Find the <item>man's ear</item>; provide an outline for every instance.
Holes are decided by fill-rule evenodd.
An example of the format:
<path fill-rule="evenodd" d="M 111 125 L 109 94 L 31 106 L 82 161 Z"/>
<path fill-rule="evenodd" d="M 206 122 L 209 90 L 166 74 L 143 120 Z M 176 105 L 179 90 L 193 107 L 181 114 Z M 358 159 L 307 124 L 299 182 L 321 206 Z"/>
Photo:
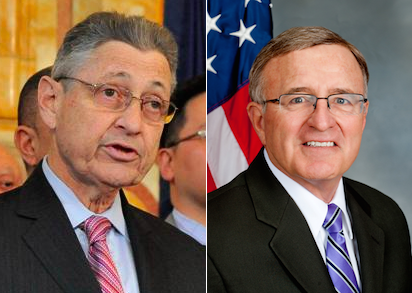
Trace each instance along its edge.
<path fill-rule="evenodd" d="M 366 119 L 368 112 L 369 105 L 369 101 L 367 101 L 364 106 L 364 111 L 362 119 L 363 119 L 362 124 L 362 131 L 364 130 L 366 123 Z"/>
<path fill-rule="evenodd" d="M 57 95 L 62 89 L 61 85 L 50 77 L 48 76 L 43 76 L 40 80 L 38 86 L 38 103 L 39 113 L 41 117 L 44 122 L 50 129 L 54 129 L 56 126 L 57 99 Z"/>
<path fill-rule="evenodd" d="M 263 145 L 266 145 L 265 134 L 263 106 L 261 104 L 254 102 L 250 102 L 247 106 L 247 110 L 249 118 L 259 138 Z"/>
<path fill-rule="evenodd" d="M 171 183 L 174 179 L 173 155 L 173 151 L 171 149 L 167 148 L 162 148 L 158 150 L 157 158 L 157 162 L 159 169 L 160 172 L 163 179 Z"/>
<path fill-rule="evenodd" d="M 41 158 L 37 158 L 36 154 L 39 147 L 39 140 L 37 134 L 34 129 L 24 125 L 19 125 L 16 130 L 14 136 L 14 142 L 16 147 L 19 151 L 24 161 L 30 166 L 34 166 L 38 163 Z"/>

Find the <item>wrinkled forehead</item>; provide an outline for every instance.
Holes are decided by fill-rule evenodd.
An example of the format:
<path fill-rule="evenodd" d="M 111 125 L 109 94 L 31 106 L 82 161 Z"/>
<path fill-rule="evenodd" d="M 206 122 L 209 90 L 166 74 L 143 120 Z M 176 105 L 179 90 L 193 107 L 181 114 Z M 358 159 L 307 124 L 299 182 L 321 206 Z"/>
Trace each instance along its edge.
<path fill-rule="evenodd" d="M 118 41 L 110 41 L 100 45 L 91 51 L 85 61 L 81 69 L 87 69 L 90 65 L 97 64 L 103 67 L 101 73 L 107 75 L 115 75 L 127 78 L 133 77 L 133 70 L 135 67 L 147 70 L 145 75 L 162 74 L 172 77 L 172 71 L 167 57 L 161 52 L 155 49 L 139 49 L 126 43 Z"/>
<path fill-rule="evenodd" d="M 146 76 L 158 75 L 164 75 L 171 77 L 172 73 L 166 56 L 156 50 L 141 50 L 122 42 L 117 42 L 111 41 L 100 46 L 93 51 L 89 58 L 89 62 L 100 64 L 105 67 L 104 74 L 115 74 L 120 76 L 129 77 L 133 75 L 133 69 L 138 69 L 151 70 L 144 72 Z"/>

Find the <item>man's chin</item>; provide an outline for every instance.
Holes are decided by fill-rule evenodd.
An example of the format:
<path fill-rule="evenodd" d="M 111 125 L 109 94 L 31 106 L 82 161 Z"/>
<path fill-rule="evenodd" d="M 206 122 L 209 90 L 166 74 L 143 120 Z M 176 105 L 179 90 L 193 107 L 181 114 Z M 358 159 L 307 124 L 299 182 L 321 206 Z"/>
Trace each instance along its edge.
<path fill-rule="evenodd" d="M 310 166 L 303 168 L 302 172 L 300 172 L 300 177 L 305 179 L 308 180 L 318 181 L 331 180 L 336 179 L 336 178 L 341 176 L 340 172 L 339 171 L 335 164 L 325 163 L 317 163 Z"/>
<path fill-rule="evenodd" d="M 99 181 L 104 185 L 108 186 L 112 188 L 117 189 L 124 188 L 124 187 L 136 185 L 142 180 L 143 176 L 140 174 L 135 174 L 135 175 L 124 173 L 114 173 L 116 174 L 111 173 L 113 174 L 109 174 L 106 176 L 101 176 Z M 124 174 L 123 176 L 120 174 Z"/>
<path fill-rule="evenodd" d="M 94 173 L 94 177 L 96 180 L 104 185 L 114 188 L 121 188 L 138 184 L 143 178 L 150 169 L 148 166 L 142 168 L 140 164 L 125 164 L 116 162 L 116 163 L 99 162 L 99 164 L 95 164 L 92 168 L 88 169 L 90 173 Z"/>
<path fill-rule="evenodd" d="M 313 173 L 306 175 L 306 177 L 304 177 L 305 181 L 311 182 L 316 185 L 316 182 L 323 182 L 325 183 L 329 181 L 332 182 L 336 180 L 337 179 L 339 179 L 343 176 L 335 173 L 325 173 L 311 174 Z"/>

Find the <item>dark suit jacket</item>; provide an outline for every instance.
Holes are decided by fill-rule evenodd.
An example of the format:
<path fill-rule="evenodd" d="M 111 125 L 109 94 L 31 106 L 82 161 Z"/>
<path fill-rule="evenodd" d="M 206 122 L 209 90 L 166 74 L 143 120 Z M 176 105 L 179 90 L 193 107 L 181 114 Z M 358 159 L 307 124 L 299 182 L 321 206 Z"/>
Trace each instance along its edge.
<path fill-rule="evenodd" d="M 248 169 L 227 185 L 210 194 L 207 208 L 208 212 L 208 240 L 207 244 L 208 260 L 208 292 L 259 292 L 284 293 L 303 292 L 320 293 L 335 292 L 325 264 L 304 217 L 295 203 L 270 170 L 261 151 Z M 344 185 L 347 203 L 352 216 L 353 230 L 357 240 L 360 262 L 360 271 L 363 293 L 401 293 L 411 292 L 411 249 L 408 228 L 404 215 L 394 201 L 378 191 L 360 183 L 344 178 Z"/>
<path fill-rule="evenodd" d="M 22 187 L 7 193 L 0 197 L 0 293 L 46 293 L 50 292 L 57 293 L 102 293 L 63 207 L 47 181 L 40 165 Z M 138 278 L 140 292 L 188 292 L 205 292 L 205 262 L 205 250 L 195 241 L 180 231 L 158 219 L 129 205 L 122 193 L 122 207 L 132 247 Z"/>

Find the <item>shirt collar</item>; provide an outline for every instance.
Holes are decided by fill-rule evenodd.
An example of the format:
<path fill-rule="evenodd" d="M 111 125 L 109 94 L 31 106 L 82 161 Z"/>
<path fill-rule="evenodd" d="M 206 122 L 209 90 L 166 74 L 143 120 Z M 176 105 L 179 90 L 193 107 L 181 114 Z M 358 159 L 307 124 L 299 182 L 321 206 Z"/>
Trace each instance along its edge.
<path fill-rule="evenodd" d="M 75 229 L 89 217 L 96 214 L 85 207 L 70 188 L 53 172 L 47 162 L 47 157 L 44 157 L 42 164 L 42 168 L 47 180 L 53 189 L 63 206 L 67 214 L 73 228 Z M 122 210 L 120 196 L 118 192 L 111 207 L 104 212 L 97 215 L 103 216 L 110 220 L 113 226 L 119 233 L 128 238 L 126 226 Z"/>
<path fill-rule="evenodd" d="M 269 158 L 266 149 L 264 149 L 264 156 L 269 168 L 297 205 L 305 218 L 313 236 L 316 237 L 322 228 L 324 220 L 326 216 L 329 205 L 314 195 L 298 183 L 276 168 Z M 341 178 L 337 189 L 331 202 L 337 205 L 342 210 L 343 216 L 343 228 L 349 238 L 353 239 L 352 230 L 349 215 L 347 210 L 342 178 Z"/>
<path fill-rule="evenodd" d="M 175 208 L 172 211 L 172 212 L 176 225 L 177 228 L 197 240 L 200 244 L 205 245 L 206 245 L 206 227 L 201 224 L 193 219 L 189 218 L 180 212 Z"/>

